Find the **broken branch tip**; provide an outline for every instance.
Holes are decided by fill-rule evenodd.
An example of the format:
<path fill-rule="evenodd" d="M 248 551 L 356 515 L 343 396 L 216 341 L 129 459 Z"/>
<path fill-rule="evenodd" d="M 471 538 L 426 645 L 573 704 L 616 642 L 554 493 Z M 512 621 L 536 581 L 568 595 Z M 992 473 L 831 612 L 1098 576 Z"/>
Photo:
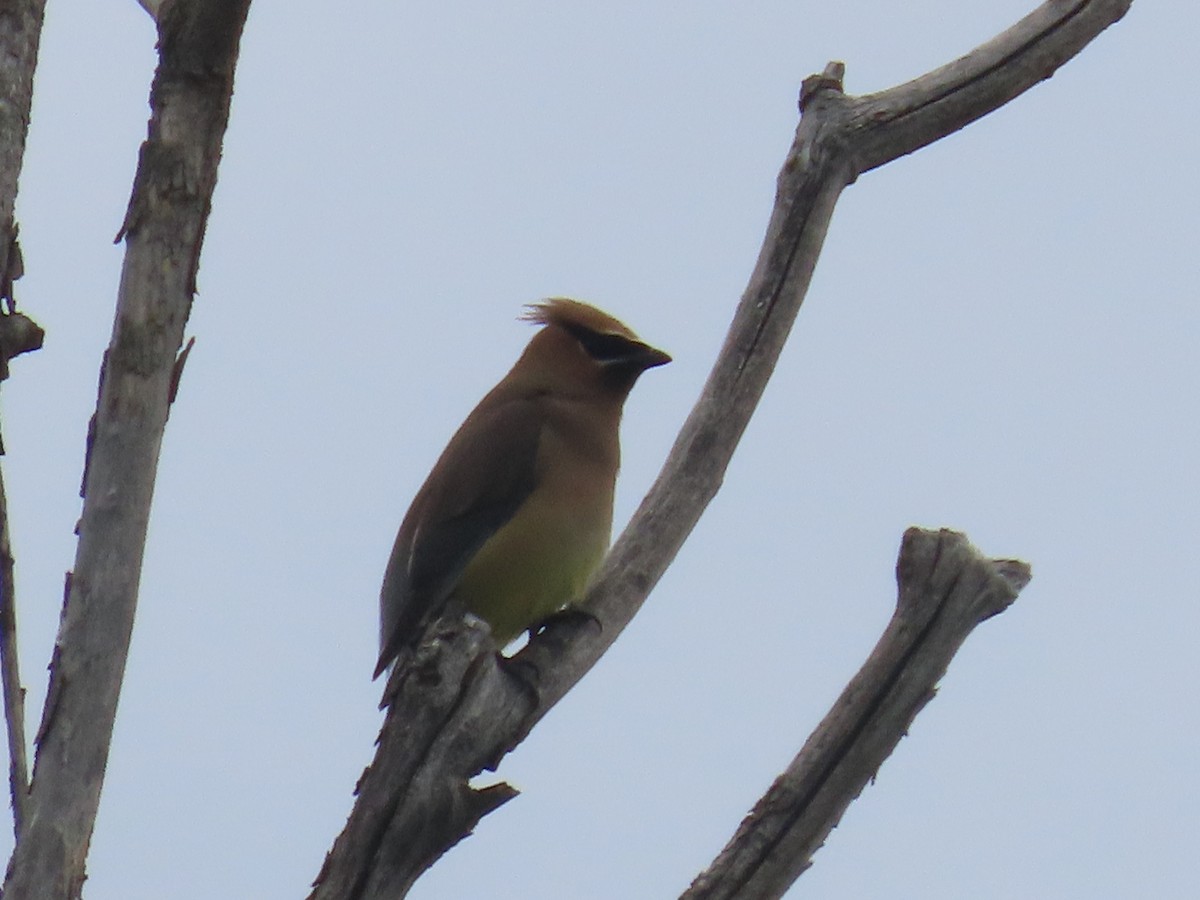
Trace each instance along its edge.
<path fill-rule="evenodd" d="M 822 73 L 808 76 L 802 83 L 799 99 L 799 108 L 802 113 L 814 96 L 823 91 L 829 90 L 842 93 L 845 70 L 845 63 L 838 61 L 830 61 Z"/>

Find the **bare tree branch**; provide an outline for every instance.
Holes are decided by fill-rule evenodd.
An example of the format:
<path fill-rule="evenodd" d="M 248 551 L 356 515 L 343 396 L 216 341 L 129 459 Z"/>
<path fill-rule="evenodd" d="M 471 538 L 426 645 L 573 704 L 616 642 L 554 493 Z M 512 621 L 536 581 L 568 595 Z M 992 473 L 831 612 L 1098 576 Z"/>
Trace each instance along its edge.
<path fill-rule="evenodd" d="M 25 724 L 25 691 L 21 684 L 16 629 L 15 594 L 13 576 L 14 564 L 10 538 L 6 491 L 0 474 L 0 673 L 2 677 L 5 717 L 7 728 L 9 760 L 9 783 L 13 814 L 14 835 L 19 841 L 27 819 L 28 781 L 27 742 Z"/>
<path fill-rule="evenodd" d="M 128 212 L 120 233 L 127 241 L 112 340 L 106 355 L 87 471 L 79 544 L 53 660 L 50 686 L 38 736 L 27 823 L 11 859 L 4 887 L 5 897 L 73 900 L 81 893 L 87 849 L 95 818 L 130 639 L 158 455 L 167 414 L 172 376 L 194 293 L 198 262 L 228 116 L 238 47 L 250 0 L 171 0 L 159 21 L 159 64 L 152 87 L 149 135 L 142 148 Z"/>
<path fill-rule="evenodd" d="M 21 683 L 16 631 L 15 594 L 13 587 L 14 562 L 10 543 L 6 492 L 0 476 L 0 665 L 2 669 L 4 704 L 9 756 L 9 783 L 13 817 L 14 837 L 19 838 L 27 818 L 26 809 L 28 781 L 27 741 L 25 727 L 25 692 Z"/>
<path fill-rule="evenodd" d="M 13 311 L 12 282 L 20 275 L 21 267 L 14 213 L 17 192 L 30 116 L 34 73 L 36 68 L 44 11 L 45 0 L 10 0 L 0 14 L 0 297 L 7 305 L 7 312 Z"/>
<path fill-rule="evenodd" d="M 869 171 L 946 136 L 1002 106 L 1041 81 L 1049 78 L 1104 30 L 1121 19 L 1132 5 L 1132 0 L 1049 0 L 1005 32 L 955 61 L 893 89 L 855 99 L 850 119 L 844 124 L 859 173 Z"/>
<path fill-rule="evenodd" d="M 962 535 L 947 531 L 933 532 L 912 528 L 905 534 L 897 566 L 899 594 L 896 612 L 872 654 L 794 760 L 758 804 L 711 867 L 695 880 L 681 900 L 723 900 L 780 898 L 809 865 L 813 854 L 908 730 L 915 717 L 934 694 L 955 653 L 976 625 L 1008 608 L 1031 577 L 1024 562 L 985 559 Z"/>
<path fill-rule="evenodd" d="M 0 381 L 8 377 L 10 358 L 41 346 L 43 335 L 41 328 L 16 309 L 13 283 L 24 273 L 15 217 L 15 204 L 30 118 L 33 83 L 39 48 L 45 0 L 13 0 L 0 15 L 0 302 Z M 24 695 L 21 684 L 16 635 L 16 614 L 12 550 L 5 489 L 0 473 L 0 660 L 9 755 L 9 780 L 14 832 L 19 839 L 27 819 L 28 774 Z M 0 438 L 0 455 L 4 444 Z"/>
<path fill-rule="evenodd" d="M 375 759 L 358 784 L 358 801 L 318 877 L 310 900 L 400 897 L 425 868 L 472 829 L 480 816 L 513 794 L 512 788 L 495 787 L 480 795 L 467 782 L 483 768 L 492 768 L 599 658 L 637 611 L 720 486 L 724 471 L 769 378 L 804 297 L 838 196 L 860 173 L 925 145 L 984 115 L 1044 79 L 1126 11 L 1132 0 L 1051 0 L 1004 34 L 951 65 L 882 94 L 853 99 L 842 94 L 840 64 L 807 81 L 800 100 L 803 114 L 779 179 L 776 203 L 758 261 L 715 366 L 656 483 L 613 548 L 582 606 L 590 616 L 554 622 L 511 661 L 501 666 L 465 623 L 447 623 L 408 665 L 394 672 L 387 691 L 392 698 Z"/>

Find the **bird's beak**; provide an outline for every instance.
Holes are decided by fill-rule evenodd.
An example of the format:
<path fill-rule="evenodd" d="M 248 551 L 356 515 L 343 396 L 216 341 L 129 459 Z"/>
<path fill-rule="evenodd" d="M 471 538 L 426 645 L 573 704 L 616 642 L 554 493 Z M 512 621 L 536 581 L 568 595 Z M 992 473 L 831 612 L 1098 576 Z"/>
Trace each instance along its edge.
<path fill-rule="evenodd" d="M 637 349 L 635 353 L 631 355 L 630 362 L 639 366 L 643 371 L 652 368 L 666 364 L 672 361 L 672 357 L 664 352 L 648 345 L 642 344 Z"/>

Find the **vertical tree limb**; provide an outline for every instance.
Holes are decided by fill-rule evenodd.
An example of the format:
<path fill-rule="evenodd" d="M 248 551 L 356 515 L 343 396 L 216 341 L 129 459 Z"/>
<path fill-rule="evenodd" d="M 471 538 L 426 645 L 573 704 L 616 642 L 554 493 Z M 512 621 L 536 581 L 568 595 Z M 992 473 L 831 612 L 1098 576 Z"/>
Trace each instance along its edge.
<path fill-rule="evenodd" d="M 95 819 L 130 640 L 159 451 L 168 408 L 172 376 L 195 289 L 198 262 L 228 119 L 238 47 L 250 0 L 172 0 L 159 11 L 159 63 L 152 87 L 148 138 L 142 146 L 130 204 L 119 236 L 127 240 L 113 333 L 105 359 L 86 480 L 79 544 L 52 665 L 50 687 L 39 731 L 27 822 L 10 863 L 3 894 L 20 899 L 73 900 L 81 893 L 87 849 Z"/>
<path fill-rule="evenodd" d="M 10 538 L 6 492 L 2 475 L 0 473 L 0 671 L 2 682 L 9 762 L 9 782 L 13 816 L 14 837 L 19 841 L 26 822 L 29 784 L 25 722 L 25 690 L 21 684 L 16 629 L 15 595 L 13 575 L 14 565 Z"/>
<path fill-rule="evenodd" d="M 0 300 L 6 301 L 8 313 L 12 311 L 12 282 L 19 276 L 21 268 L 14 213 L 15 203 L 29 123 L 34 75 L 37 61 L 44 11 L 45 0 L 10 0 L 0 7 Z"/>
<path fill-rule="evenodd" d="M 0 12 L 0 304 L 0 381 L 7 376 L 10 357 L 41 346 L 42 330 L 16 309 L 13 282 L 21 276 L 23 268 L 15 216 L 15 204 L 30 118 L 33 81 L 38 56 L 45 0 L 11 0 Z M 9 756 L 9 780 L 14 832 L 19 839 L 27 817 L 28 768 L 24 700 L 17 649 L 13 559 L 5 489 L 0 472 L 0 665 Z M 4 451 L 0 436 L 0 455 Z"/>

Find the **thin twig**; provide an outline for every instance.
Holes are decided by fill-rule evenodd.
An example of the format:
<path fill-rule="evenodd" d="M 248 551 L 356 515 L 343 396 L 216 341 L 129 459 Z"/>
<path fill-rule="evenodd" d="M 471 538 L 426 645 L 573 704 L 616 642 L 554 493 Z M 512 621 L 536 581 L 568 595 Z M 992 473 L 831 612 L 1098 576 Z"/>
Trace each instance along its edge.
<path fill-rule="evenodd" d="M 13 812 L 14 835 L 19 841 L 26 821 L 29 784 L 25 722 L 25 691 L 21 684 L 18 657 L 14 583 L 13 576 L 14 563 L 10 542 L 7 503 L 2 469 L 0 469 L 0 673 L 2 677 L 3 699 L 9 751 L 9 781 Z"/>

